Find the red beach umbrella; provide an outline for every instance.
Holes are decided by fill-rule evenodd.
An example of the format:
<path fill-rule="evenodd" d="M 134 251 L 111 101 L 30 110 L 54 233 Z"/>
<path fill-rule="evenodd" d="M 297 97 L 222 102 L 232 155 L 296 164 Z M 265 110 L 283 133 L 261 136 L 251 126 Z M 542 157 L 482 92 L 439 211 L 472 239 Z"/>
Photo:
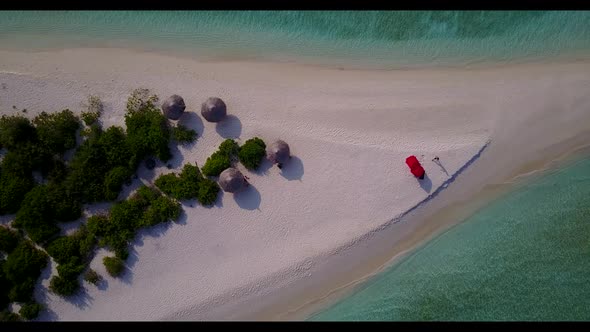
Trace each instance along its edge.
<path fill-rule="evenodd" d="M 425 171 L 418 160 L 414 155 L 407 157 L 406 159 L 406 163 L 410 169 L 412 174 L 417 178 L 423 178 L 425 174 Z"/>

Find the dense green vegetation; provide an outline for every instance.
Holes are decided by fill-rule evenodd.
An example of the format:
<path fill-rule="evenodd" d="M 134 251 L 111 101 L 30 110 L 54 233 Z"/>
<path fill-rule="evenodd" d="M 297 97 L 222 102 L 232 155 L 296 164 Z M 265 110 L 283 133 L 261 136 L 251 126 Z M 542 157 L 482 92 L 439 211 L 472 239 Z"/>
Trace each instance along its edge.
<path fill-rule="evenodd" d="M 162 192 L 178 200 L 191 199 L 197 198 L 197 199 L 202 205 L 207 206 L 213 204 L 217 198 L 219 187 L 217 183 L 204 177 L 201 173 L 198 167 L 189 164 L 185 164 L 182 171 L 179 175 L 172 173 L 162 175 L 157 178 L 154 183 Z"/>
<path fill-rule="evenodd" d="M 0 226 L 0 239 L 2 246 L 0 249 L 0 255 L 7 255 L 5 259 L 0 259 L 0 310 L 5 310 L 11 302 L 17 302 L 22 304 L 26 304 L 30 307 L 21 312 L 24 318 L 29 319 L 36 317 L 35 304 L 33 297 L 34 288 L 38 278 L 48 262 L 48 257 L 44 252 L 34 247 L 34 245 L 27 240 L 21 238 L 18 233 L 11 230 L 4 226 Z M 18 315 L 14 315 L 4 312 L 1 315 L 0 321 L 5 320 L 20 319 Z"/>
<path fill-rule="evenodd" d="M 5 275 L 3 270 L 4 268 L 5 260 L 4 259 L 0 259 L 0 311 L 5 310 L 3 309 L 7 308 L 11 301 L 8 295 L 11 288 L 11 284 L 7 279 Z"/>
<path fill-rule="evenodd" d="M 113 181 L 112 175 L 108 182 L 107 177 L 110 171 L 118 167 L 123 167 L 127 169 L 128 174 L 133 173 L 136 165 L 130 165 L 129 161 L 133 157 L 127 145 L 126 136 L 122 128 L 116 127 L 109 127 L 104 133 L 99 126 L 93 125 L 90 129 L 90 133 L 87 138 L 77 150 L 70 163 L 70 171 L 65 181 L 66 185 L 76 197 L 80 197 L 82 202 L 89 203 L 112 199 L 112 191 L 116 185 Z M 117 193 L 121 189 L 120 184 Z"/>
<path fill-rule="evenodd" d="M 104 106 L 102 102 L 99 97 L 92 95 L 88 97 L 88 100 L 85 106 L 87 110 L 81 113 L 81 117 L 85 124 L 89 126 L 96 123 L 102 113 Z"/>
<path fill-rule="evenodd" d="M 105 198 L 110 201 L 116 200 L 123 185 L 131 176 L 132 174 L 131 170 L 125 167 L 121 166 L 117 166 L 112 169 L 106 174 L 104 182 Z"/>
<path fill-rule="evenodd" d="M 222 142 L 217 151 L 213 153 L 210 157 L 208 157 L 203 167 L 202 166 L 202 171 L 205 176 L 218 176 L 224 170 L 232 166 L 232 164 L 237 157 L 239 150 L 239 145 L 232 139 L 227 139 L 223 142 Z"/>
<path fill-rule="evenodd" d="M 11 281 L 7 279 L 7 277 L 4 271 L 4 268 L 6 260 L 1 258 L 3 255 L 7 255 L 14 251 L 18 245 L 21 240 L 19 234 L 5 226 L 0 225 L 0 307 L 0 311 L 6 308 L 11 301 L 9 297 L 9 293 L 13 285 Z"/>
<path fill-rule="evenodd" d="M 127 243 L 139 228 L 179 217 L 180 205 L 150 188 L 142 188 L 131 199 L 115 204 L 109 216 L 89 218 L 88 228 L 82 227 L 72 235 L 60 237 L 58 223 L 76 220 L 82 217 L 82 204 L 117 199 L 124 183 L 132 177 L 141 161 L 152 156 L 158 157 L 164 161 L 171 157 L 168 145 L 172 135 L 168 122 L 154 104 L 158 98 L 147 94 L 148 90 L 137 89 L 130 98 L 125 119 L 127 130 L 114 126 L 103 130 L 98 122 L 103 106 L 97 97 L 91 96 L 83 116 L 86 127 L 82 132 L 83 142 L 78 146 L 69 162 L 64 160 L 64 152 L 76 148 L 78 132 L 81 128 L 80 120 L 69 110 L 53 113 L 42 112 L 31 120 L 21 115 L 0 117 L 0 148 L 7 149 L 0 165 L 0 214 L 16 213 L 11 226 L 21 230 L 34 242 L 41 245 L 56 261 L 58 274 L 50 280 L 50 289 L 57 294 L 65 296 L 75 294 L 80 287 L 79 277 L 86 270 L 94 248 L 99 243 L 111 247 L 120 259 L 127 257 Z M 22 303 L 21 317 L 25 319 L 35 318 L 41 307 L 32 301 L 32 293 L 40 273 L 47 263 L 48 254 L 3 225 L 0 229 L 0 258 L 0 284 L 0 310 L 6 309 L 10 302 Z M 176 132 L 178 141 L 191 140 L 192 131 L 182 129 Z M 2 320 L 21 319 L 16 313 L 2 312 Z M 87 271 L 87 280 L 97 283 L 100 277 Z M 41 176 L 39 184 L 35 179 L 35 171 Z M 107 220 L 103 225 L 96 223 Z"/>
<path fill-rule="evenodd" d="M 134 157 L 133 162 L 136 163 L 148 156 L 155 156 L 165 162 L 171 158 L 171 153 L 168 146 L 171 135 L 169 122 L 155 104 L 158 101 L 157 96 L 150 96 L 146 98 L 143 95 L 147 93 L 136 90 L 128 100 L 125 122 L 127 130 L 127 140 L 129 146 L 134 153 Z"/>
<path fill-rule="evenodd" d="M 144 227 L 149 227 L 160 223 L 178 219 L 180 215 L 180 204 L 164 196 L 153 187 L 142 186 L 137 192 L 128 199 L 118 203 L 112 207 L 108 216 L 104 216 L 100 215 L 89 218 L 87 222 L 89 232 L 95 236 L 99 241 L 99 246 L 105 246 L 114 251 L 117 257 L 125 260 L 128 255 L 127 247 L 130 240 L 135 236 L 135 232 Z"/>
<path fill-rule="evenodd" d="M 76 220 L 81 217 L 82 212 L 80 203 L 76 196 L 67 190 L 65 186 L 51 183 L 37 186 L 27 193 L 24 199 L 13 223 L 14 227 L 25 230 L 29 236 L 34 242 L 42 244 L 49 240 L 60 231 L 56 223 Z"/>
<path fill-rule="evenodd" d="M 86 273 L 84 275 L 84 280 L 95 285 L 97 285 L 102 279 L 102 278 L 97 272 L 92 269 L 88 269 Z"/>
<path fill-rule="evenodd" d="M 50 114 L 43 112 L 31 121 L 21 116 L 3 116 L 0 120 L 0 145 L 6 147 L 8 151 L 0 164 L 0 214 L 17 213 L 27 193 L 32 190 L 35 185 L 32 172 L 39 171 L 43 176 L 59 180 L 59 173 L 63 171 L 59 159 L 64 152 L 76 146 L 76 133 L 80 126 L 78 119 L 68 109 L 57 113 Z"/>
<path fill-rule="evenodd" d="M 16 148 L 21 145 L 35 140 L 36 138 L 36 132 L 34 127 L 31 123 L 30 120 L 20 115 L 10 116 L 3 115 L 0 119 L 0 148 L 5 148 L 11 150 Z"/>
<path fill-rule="evenodd" d="M 172 138 L 176 141 L 183 144 L 187 143 L 191 143 L 195 141 L 198 133 L 194 130 L 188 128 L 180 124 L 179 123 L 176 127 L 172 127 Z"/>
<path fill-rule="evenodd" d="M 24 318 L 28 320 L 30 320 L 36 318 L 43 307 L 39 304 L 34 302 L 30 303 L 28 303 L 23 305 L 19 311 L 19 314 Z"/>
<path fill-rule="evenodd" d="M 34 187 L 35 183 L 32 176 L 16 176 L 0 169 L 0 214 L 10 214 L 15 213 L 18 209 L 27 192 L 31 190 Z"/>
<path fill-rule="evenodd" d="M 43 112 L 33 119 L 33 123 L 35 126 L 39 143 L 50 152 L 54 154 L 60 154 L 68 150 L 76 147 L 76 135 L 80 125 L 79 119 L 69 110 L 67 109 L 60 112 L 50 114 Z"/>
<path fill-rule="evenodd" d="M 0 252 L 9 253 L 16 248 L 19 242 L 19 234 L 5 226 L 0 225 Z"/>
<path fill-rule="evenodd" d="M 116 277 L 120 276 L 124 270 L 124 262 L 118 257 L 104 257 L 103 259 L 103 263 L 105 266 L 107 271 L 111 276 Z"/>
<path fill-rule="evenodd" d="M 157 95 L 153 94 L 146 88 L 136 88 L 131 94 L 127 101 L 126 108 L 129 111 L 133 112 L 138 111 L 147 107 L 151 107 L 159 101 L 159 97 Z"/>
<path fill-rule="evenodd" d="M 172 126 L 156 105 L 158 98 L 146 89 L 136 89 L 127 100 L 124 128 L 113 126 L 103 129 L 99 120 L 104 106 L 98 97 L 90 96 L 80 119 L 68 109 L 55 113 L 42 112 L 31 120 L 21 115 L 0 117 L 0 148 L 6 149 L 0 163 L 0 214 L 16 214 L 9 227 L 0 225 L 0 321 L 34 319 L 44 307 L 34 301 L 33 292 L 41 272 L 46 267 L 50 255 L 57 264 L 57 275 L 51 278 L 48 289 L 61 296 L 74 295 L 81 288 L 81 279 L 96 285 L 103 278 L 88 266 L 97 247 L 104 247 L 114 252 L 114 257 L 105 257 L 103 261 L 108 273 L 115 278 L 121 276 L 129 254 L 128 247 L 138 230 L 178 219 L 181 212 L 181 206 L 176 200 L 196 199 L 204 206 L 211 206 L 217 199 L 220 188 L 218 184 L 205 176 L 216 176 L 239 160 L 250 170 L 259 167 L 266 146 L 260 138 L 249 139 L 241 148 L 233 139 L 226 139 L 206 162 L 201 171 L 197 165 L 185 164 L 181 172 L 161 175 L 154 182 L 156 187 L 143 186 L 127 199 L 119 200 L 119 196 L 124 185 L 129 183 L 143 161 L 159 158 L 163 163 L 171 158 L 170 143 L 191 143 L 196 140 L 197 132 L 181 125 Z M 71 235 L 61 235 L 60 223 L 78 220 L 83 217 L 83 205 L 103 201 L 116 201 L 107 214 L 90 216 L 84 224 Z M 15 302 L 21 305 L 19 314 L 7 311 L 9 304 Z M 65 160 L 66 151 L 72 157 Z"/>
<path fill-rule="evenodd" d="M 198 202 L 204 206 L 208 206 L 214 204 L 217 199 L 218 194 L 220 189 L 219 185 L 215 181 L 208 179 L 203 179 L 199 184 L 199 191 L 197 196 Z"/>
<path fill-rule="evenodd" d="M 107 247 L 115 252 L 116 260 L 104 260 L 107 269 L 112 276 L 120 276 L 124 262 L 128 255 L 127 247 L 129 242 L 140 228 L 152 226 L 159 223 L 177 219 L 180 214 L 180 204 L 164 196 L 154 188 L 143 186 L 130 198 L 115 204 L 111 209 L 108 215 L 97 215 L 89 217 L 85 226 L 81 226 L 73 235 L 58 237 L 49 244 L 46 249 L 58 264 L 58 275 L 53 277 L 50 282 L 50 290 L 59 295 L 66 296 L 75 294 L 80 287 L 79 277 L 87 269 L 93 249 L 97 246 Z M 85 280 L 95 284 L 100 280 L 100 276 L 93 270 L 88 270 L 84 276 Z"/>
<path fill-rule="evenodd" d="M 19 116 L 3 117 L 0 121 L 0 127 L 1 144 L 9 150 L 1 163 L 2 173 L 5 180 L 11 177 L 22 179 L 31 179 L 32 171 L 39 171 L 44 176 L 48 175 L 57 164 L 57 159 L 67 150 L 76 146 L 76 132 L 79 127 L 79 122 L 69 109 L 50 115 L 43 112 L 33 119 L 32 123 L 26 118 Z"/>
<path fill-rule="evenodd" d="M 21 319 L 19 315 L 18 314 L 7 311 L 4 311 L 0 312 L 0 321 L 8 322 L 12 322 L 21 321 Z"/>
<path fill-rule="evenodd" d="M 91 254 L 96 243 L 96 237 L 89 231 L 86 226 L 82 225 L 74 234 L 67 236 L 61 236 L 52 241 L 46 248 L 49 255 L 59 264 L 57 268 L 58 272 L 58 276 L 54 276 L 50 282 L 50 289 L 55 293 L 59 295 L 66 296 L 72 295 L 79 289 L 80 285 L 78 278 L 80 274 L 84 271 L 91 258 Z"/>
<path fill-rule="evenodd" d="M 266 145 L 263 140 L 257 137 L 248 140 L 240 147 L 238 155 L 240 161 L 246 168 L 250 170 L 254 170 L 258 168 L 263 159 L 266 154 Z"/>
<path fill-rule="evenodd" d="M 82 112 L 81 115 L 81 117 L 84 122 L 87 126 L 97 123 L 100 116 L 100 113 L 96 112 Z"/>

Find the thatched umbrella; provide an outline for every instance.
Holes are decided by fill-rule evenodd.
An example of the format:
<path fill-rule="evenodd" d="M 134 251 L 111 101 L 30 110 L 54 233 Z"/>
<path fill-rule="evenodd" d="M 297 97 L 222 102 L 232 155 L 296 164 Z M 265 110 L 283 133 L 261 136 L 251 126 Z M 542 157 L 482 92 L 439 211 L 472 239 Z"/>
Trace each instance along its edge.
<path fill-rule="evenodd" d="M 239 191 L 245 187 L 247 183 L 243 175 L 240 171 L 235 168 L 228 168 L 221 173 L 219 177 L 219 184 L 222 189 L 226 192 L 234 193 Z"/>
<path fill-rule="evenodd" d="M 202 104 L 201 111 L 202 116 L 209 122 L 219 122 L 225 118 L 227 114 L 227 110 L 226 105 L 220 98 L 214 97 L 210 97 Z"/>
<path fill-rule="evenodd" d="M 163 103 L 161 107 L 165 116 L 169 119 L 173 120 L 177 120 L 181 117 L 184 112 L 186 107 L 184 101 L 182 97 L 178 95 L 172 95 L 166 99 Z"/>
<path fill-rule="evenodd" d="M 271 144 L 267 152 L 268 159 L 272 162 L 278 164 L 279 168 L 281 168 L 283 163 L 290 159 L 290 149 L 288 144 L 282 140 L 278 140 Z"/>

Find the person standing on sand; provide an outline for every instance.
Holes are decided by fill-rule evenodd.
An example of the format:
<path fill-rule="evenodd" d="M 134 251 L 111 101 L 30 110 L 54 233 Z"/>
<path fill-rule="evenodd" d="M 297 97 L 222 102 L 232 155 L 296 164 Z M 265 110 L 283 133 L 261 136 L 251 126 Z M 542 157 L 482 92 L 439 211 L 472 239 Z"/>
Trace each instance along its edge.
<path fill-rule="evenodd" d="M 431 160 L 438 165 L 447 176 L 449 176 L 448 172 L 447 171 L 440 161 L 440 158 L 437 156 L 436 156 Z"/>

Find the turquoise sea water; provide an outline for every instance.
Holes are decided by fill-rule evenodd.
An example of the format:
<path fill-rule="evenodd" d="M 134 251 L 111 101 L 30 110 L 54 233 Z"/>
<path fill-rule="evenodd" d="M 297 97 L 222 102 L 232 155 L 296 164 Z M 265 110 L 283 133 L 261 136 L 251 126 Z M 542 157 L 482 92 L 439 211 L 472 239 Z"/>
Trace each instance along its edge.
<path fill-rule="evenodd" d="M 427 244 L 363 285 L 351 295 L 322 312 L 312 316 L 309 320 L 351 320 L 355 321 L 378 320 L 590 320 L 590 168 L 590 159 L 584 159 L 532 182 L 501 198 Z"/>
<path fill-rule="evenodd" d="M 578 11 L 483 11 L 269 11 L 118 11 L 102 12 L 98 11 L 22 12 L 0 11 L 0 45 L 4 48 L 16 47 L 34 49 L 60 48 L 76 46 L 92 47 L 101 46 L 128 47 L 207 58 L 262 59 L 277 61 L 299 61 L 337 65 L 373 66 L 387 68 L 435 65 L 461 65 L 483 61 L 506 61 L 583 52 L 590 49 L 590 12 Z"/>

